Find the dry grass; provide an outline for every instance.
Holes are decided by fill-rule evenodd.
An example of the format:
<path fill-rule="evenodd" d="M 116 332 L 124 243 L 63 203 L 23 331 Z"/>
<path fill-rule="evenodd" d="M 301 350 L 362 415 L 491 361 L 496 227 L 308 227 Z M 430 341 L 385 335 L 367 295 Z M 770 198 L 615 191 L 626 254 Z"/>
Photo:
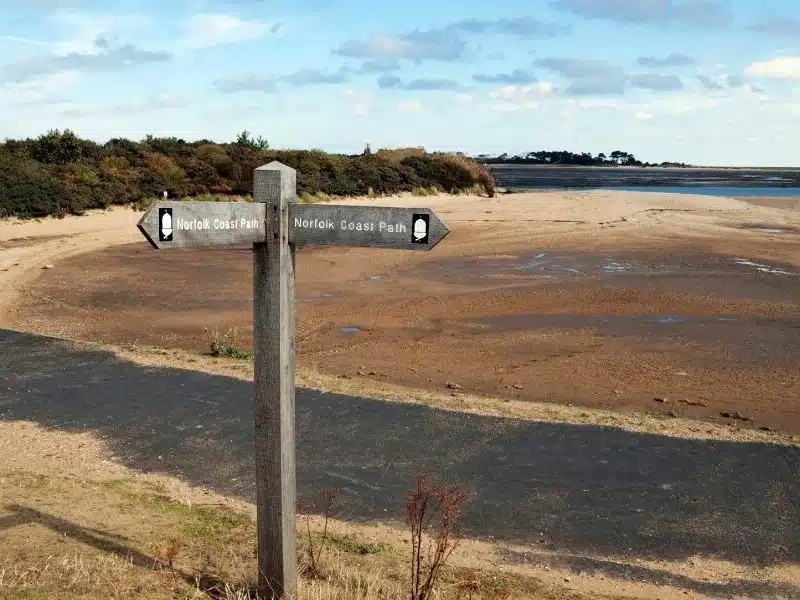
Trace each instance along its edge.
<path fill-rule="evenodd" d="M 434 187 L 427 188 L 421 187 L 416 187 L 411 192 L 412 196 L 421 197 L 432 196 L 436 196 L 442 193 L 438 188 Z"/>
<path fill-rule="evenodd" d="M 394 163 L 399 163 L 404 159 L 410 157 L 421 157 L 425 156 L 425 147 L 405 147 L 407 148 L 384 149 L 380 149 L 375 152 L 376 156 Z"/>
<path fill-rule="evenodd" d="M 45 476 L 14 470 L 0 473 L 0 532 L 0 598 L 37 600 L 155 598 L 235 600 L 256 598 L 253 591 L 256 538 L 252 513 L 227 504 L 202 505 L 176 502 L 161 485 L 147 480 L 122 477 L 107 479 L 80 479 L 69 476 Z M 409 600 L 409 566 L 412 554 L 407 541 L 376 544 L 342 532 L 342 524 L 332 525 L 324 534 L 328 542 L 325 552 L 316 554 L 318 570 L 312 577 L 300 571 L 298 600 Z M 579 598 L 560 589 L 546 590 L 534 579 L 488 571 L 482 572 L 441 564 L 437 573 L 440 583 L 432 587 L 431 599 L 466 598 L 463 591 L 469 588 L 472 598 L 530 598 L 532 589 L 541 591 L 540 598 Z M 321 536 L 322 518 L 311 518 L 308 538 L 298 528 L 298 555 L 307 557 L 310 540 Z"/>
<path fill-rule="evenodd" d="M 298 201 L 301 203 L 311 204 L 312 203 L 324 203 L 333 201 L 335 198 L 323 192 L 312 193 L 306 192 L 302 192 L 298 197 Z"/>

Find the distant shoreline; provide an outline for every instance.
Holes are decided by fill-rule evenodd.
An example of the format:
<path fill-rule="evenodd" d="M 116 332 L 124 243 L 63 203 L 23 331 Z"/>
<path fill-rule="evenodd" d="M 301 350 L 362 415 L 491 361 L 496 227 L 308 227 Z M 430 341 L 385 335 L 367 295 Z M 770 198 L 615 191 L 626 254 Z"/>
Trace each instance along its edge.
<path fill-rule="evenodd" d="M 668 167 L 542 165 L 511 164 L 485 164 L 491 172 L 498 188 L 504 188 L 512 190 L 567 189 L 650 188 L 693 188 L 710 190 L 714 188 L 762 189 L 767 190 L 797 188 L 800 194 L 800 169 L 762 168 L 758 169 L 736 168 Z M 736 195 L 725 192 L 720 195 Z"/>
<path fill-rule="evenodd" d="M 683 167 L 654 165 L 650 166 L 610 165 L 582 165 L 527 163 L 481 163 L 490 168 L 560 169 L 573 169 L 640 171 L 674 171 L 678 172 L 693 171 L 760 171 L 796 173 L 800 173 L 800 167 L 761 167 L 709 166 L 695 165 Z"/>

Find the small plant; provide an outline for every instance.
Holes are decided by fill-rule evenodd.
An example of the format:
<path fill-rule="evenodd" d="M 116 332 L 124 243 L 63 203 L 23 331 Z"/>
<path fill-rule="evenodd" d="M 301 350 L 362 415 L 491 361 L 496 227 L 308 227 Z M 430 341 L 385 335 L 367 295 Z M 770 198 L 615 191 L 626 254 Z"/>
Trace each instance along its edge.
<path fill-rule="evenodd" d="M 169 570 L 173 578 L 176 578 L 176 573 L 175 562 L 182 548 L 181 543 L 176 537 L 170 537 L 162 544 L 155 544 L 153 547 L 153 552 L 158 562 Z"/>
<path fill-rule="evenodd" d="M 330 511 L 337 494 L 335 490 L 324 490 L 322 494 L 324 522 L 322 535 L 319 543 L 319 547 L 315 548 L 314 540 L 312 535 L 310 521 L 310 513 L 313 512 L 313 507 L 305 505 L 301 503 L 299 512 L 305 513 L 305 520 L 308 539 L 308 547 L 306 555 L 306 561 L 301 566 L 304 575 L 314 579 L 323 577 L 323 570 L 321 558 L 323 550 L 328 539 L 328 524 L 330 516 Z"/>
<path fill-rule="evenodd" d="M 411 600 L 428 600 L 431 596 L 433 589 L 441 570 L 459 543 L 457 528 L 457 521 L 463 505 L 468 500 L 468 494 L 464 488 L 457 486 L 450 488 L 430 482 L 426 475 L 418 475 L 416 489 L 409 493 L 407 500 L 407 519 L 411 532 L 411 543 L 412 547 L 410 593 Z M 424 538 L 428 538 L 428 549 L 427 556 L 423 555 Z M 438 524 L 433 524 L 438 517 Z"/>
<path fill-rule="evenodd" d="M 366 555 L 378 553 L 384 549 L 384 545 L 380 543 L 369 543 L 361 542 L 347 535 L 328 534 L 328 541 L 340 550 L 347 553 L 362 555 Z"/>
<path fill-rule="evenodd" d="M 465 570 L 460 575 L 455 587 L 456 591 L 456 600 L 460 600 L 465 597 L 469 600 L 472 600 L 474 594 L 480 591 L 480 583 L 477 576 L 473 570 Z"/>
<path fill-rule="evenodd" d="M 250 354 L 240 349 L 237 343 L 239 338 L 237 329 L 233 328 L 229 329 L 222 333 L 216 328 L 209 331 L 207 327 L 205 330 L 210 337 L 209 347 L 211 356 L 239 359 L 250 359 Z"/>
<path fill-rule="evenodd" d="M 412 189 L 412 195 L 414 196 L 418 196 L 422 197 L 430 195 L 429 194 L 428 189 L 427 189 L 423 187 L 416 187 Z"/>

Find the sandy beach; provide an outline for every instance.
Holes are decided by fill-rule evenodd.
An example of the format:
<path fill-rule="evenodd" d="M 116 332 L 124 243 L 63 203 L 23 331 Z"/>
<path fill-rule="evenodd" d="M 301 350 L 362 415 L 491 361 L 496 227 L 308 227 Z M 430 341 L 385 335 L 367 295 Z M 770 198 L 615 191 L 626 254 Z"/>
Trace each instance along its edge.
<path fill-rule="evenodd" d="M 770 202 L 703 196 L 623 192 L 507 194 L 494 199 L 455 196 L 354 199 L 346 203 L 432 207 L 453 232 L 431 253 L 339 248 L 300 249 L 297 260 L 298 364 L 324 373 L 436 391 L 456 390 L 495 397 L 688 418 L 800 434 L 800 368 L 800 211 Z M 80 217 L 0 224 L 0 325 L 17 330 L 113 344 L 135 343 L 207 351 L 212 330 L 236 332 L 238 346 L 249 348 L 251 331 L 251 263 L 249 249 L 153 251 L 134 227 L 140 215 L 125 207 Z"/>

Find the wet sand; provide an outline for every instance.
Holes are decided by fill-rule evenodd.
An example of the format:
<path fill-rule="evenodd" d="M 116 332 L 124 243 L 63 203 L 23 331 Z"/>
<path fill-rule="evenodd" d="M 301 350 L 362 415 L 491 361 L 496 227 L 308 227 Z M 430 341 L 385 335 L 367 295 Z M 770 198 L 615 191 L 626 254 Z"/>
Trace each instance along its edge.
<path fill-rule="evenodd" d="M 454 232 L 430 254 L 341 248 L 302 249 L 297 256 L 298 363 L 340 376 L 366 376 L 411 387 L 638 412 L 683 417 L 800 433 L 800 213 L 726 199 L 612 193 L 527 195 L 494 200 L 442 198 L 429 201 Z M 134 342 L 206 351 L 212 330 L 238 329 L 236 344 L 246 349 L 251 343 L 252 266 L 249 249 L 155 252 L 142 241 L 78 255 L 42 272 L 26 289 L 11 320 L 29 330 L 110 343 Z M 415 198 L 386 204 L 413 205 Z"/>
<path fill-rule="evenodd" d="M 800 211 L 800 197 L 789 197 L 767 196 L 758 196 L 756 197 L 738 197 L 738 199 L 751 204 L 765 207 Z"/>

